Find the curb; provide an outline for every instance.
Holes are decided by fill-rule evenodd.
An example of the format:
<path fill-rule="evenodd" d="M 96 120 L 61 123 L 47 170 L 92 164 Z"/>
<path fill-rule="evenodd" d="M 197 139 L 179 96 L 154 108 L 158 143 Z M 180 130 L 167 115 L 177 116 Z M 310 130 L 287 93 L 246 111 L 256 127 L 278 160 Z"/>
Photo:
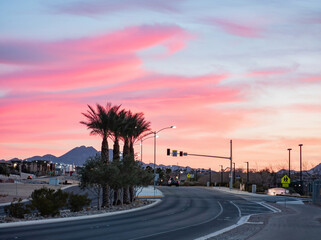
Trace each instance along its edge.
<path fill-rule="evenodd" d="M 73 217 L 59 218 L 48 219 L 42 220 L 37 220 L 25 221 L 9 223 L 2 223 L 0 224 L 0 228 L 16 227 L 23 226 L 27 226 L 37 224 L 43 224 L 54 223 L 71 221 L 88 219 L 104 217 L 118 215 L 133 212 L 142 210 L 150 208 L 155 206 L 161 202 L 163 200 L 157 199 L 153 199 L 154 203 L 141 207 L 128 210 L 117 211 L 115 212 L 105 213 L 90 215 Z"/>

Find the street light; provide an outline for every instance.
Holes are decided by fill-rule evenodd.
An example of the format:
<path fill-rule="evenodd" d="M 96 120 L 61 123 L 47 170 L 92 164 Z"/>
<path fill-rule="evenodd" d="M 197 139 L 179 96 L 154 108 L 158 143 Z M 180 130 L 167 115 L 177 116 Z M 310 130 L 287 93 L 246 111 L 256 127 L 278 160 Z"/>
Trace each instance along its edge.
<path fill-rule="evenodd" d="M 143 154 L 143 146 L 142 148 L 143 144 L 142 145 L 143 141 L 144 141 L 148 139 L 152 138 L 155 136 L 151 136 L 149 137 L 148 137 L 144 139 L 142 137 L 141 141 L 140 146 L 141 144 L 141 163 L 143 163 L 143 158 L 142 160 Z M 158 137 L 157 135 L 156 138 Z"/>
<path fill-rule="evenodd" d="M 219 165 L 221 168 L 221 184 L 220 185 L 224 184 L 223 183 L 223 165 Z"/>
<path fill-rule="evenodd" d="M 248 189 L 249 177 L 249 162 L 244 162 L 247 163 L 247 180 L 246 185 Z"/>
<path fill-rule="evenodd" d="M 235 162 L 233 162 L 233 171 L 234 169 L 233 179 L 234 185 L 236 181 L 236 175 Z"/>
<path fill-rule="evenodd" d="M 288 149 L 287 149 L 289 152 L 289 167 L 288 176 L 290 179 L 290 152 L 292 149 L 290 148 Z"/>
<path fill-rule="evenodd" d="M 299 144 L 298 146 L 300 147 L 300 181 L 302 185 L 302 148 L 303 144 Z"/>
<path fill-rule="evenodd" d="M 175 128 L 177 127 L 175 126 L 169 126 L 171 127 L 166 127 L 161 129 L 157 131 L 152 132 L 150 132 L 154 134 L 154 193 L 155 195 L 156 181 L 156 143 L 157 133 L 158 133 L 166 129 Z"/>

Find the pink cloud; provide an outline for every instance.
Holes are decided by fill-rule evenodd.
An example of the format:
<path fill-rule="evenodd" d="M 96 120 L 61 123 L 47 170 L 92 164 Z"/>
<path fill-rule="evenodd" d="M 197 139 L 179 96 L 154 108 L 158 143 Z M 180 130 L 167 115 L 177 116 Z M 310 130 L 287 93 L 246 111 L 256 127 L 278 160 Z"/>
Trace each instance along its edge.
<path fill-rule="evenodd" d="M 66 62 L 72 60 L 78 61 L 105 58 L 107 54 L 118 55 L 122 55 L 132 54 L 140 50 L 146 49 L 170 41 L 179 41 L 172 45 L 183 46 L 185 41 L 191 37 L 181 28 L 173 25 L 148 25 L 129 27 L 109 33 L 96 36 L 53 42 L 43 42 L 16 40 L 0 39 L 0 62 L 8 64 L 36 64 L 53 63 L 62 65 Z M 170 53 L 174 48 L 170 45 Z M 182 49 L 176 46 L 174 49 Z"/>
<path fill-rule="evenodd" d="M 298 65 L 294 65 L 294 66 L 288 68 L 284 67 L 278 67 L 262 69 L 258 70 L 254 70 L 247 74 L 248 77 L 267 77 L 277 75 L 283 75 L 285 74 L 294 72 L 298 67 Z"/>
<path fill-rule="evenodd" d="M 58 6 L 56 6 L 56 12 L 61 13 L 80 15 L 90 16 L 116 12 L 127 11 L 143 10 L 145 9 L 158 12 L 174 12 L 174 13 L 179 11 L 177 6 L 180 1 L 169 1 L 155 0 L 151 1 L 137 0 L 126 0 L 118 2 L 119 1 L 112 1 L 92 0 L 91 2 L 79 1 Z"/>
<path fill-rule="evenodd" d="M 262 33 L 264 29 L 263 27 L 259 27 L 257 24 L 253 23 L 245 23 L 247 24 L 242 23 L 238 23 L 223 19 L 214 18 L 210 18 L 205 20 L 210 24 L 212 24 L 221 28 L 226 32 L 230 34 L 242 37 L 251 38 L 257 38 L 262 37 Z"/>

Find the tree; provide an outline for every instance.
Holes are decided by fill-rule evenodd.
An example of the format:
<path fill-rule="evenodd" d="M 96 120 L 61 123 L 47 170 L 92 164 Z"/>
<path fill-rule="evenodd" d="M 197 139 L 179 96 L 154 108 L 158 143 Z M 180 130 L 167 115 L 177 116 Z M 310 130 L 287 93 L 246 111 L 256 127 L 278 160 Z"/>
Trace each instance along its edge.
<path fill-rule="evenodd" d="M 98 135 L 102 137 L 101 154 L 101 158 L 103 162 L 107 165 L 109 164 L 109 155 L 108 138 L 111 134 L 111 130 L 110 128 L 112 123 L 112 119 L 111 115 L 112 109 L 111 103 L 107 103 L 105 108 L 98 104 L 96 106 L 97 108 L 96 112 L 89 104 L 88 106 L 89 110 L 87 110 L 87 113 L 81 113 L 87 118 L 87 122 L 81 121 L 80 123 L 85 125 L 91 130 L 90 135 Z M 103 200 L 102 205 L 108 208 L 109 204 L 109 188 L 107 184 L 103 188 Z"/>
<path fill-rule="evenodd" d="M 84 165 L 79 171 L 80 175 L 80 187 L 83 189 L 87 189 L 95 193 L 97 198 L 98 206 L 99 210 L 101 205 L 100 202 L 100 195 L 102 190 L 104 186 L 108 185 L 112 188 L 115 187 L 115 183 L 119 175 L 119 169 L 112 163 L 107 166 L 100 156 L 98 154 L 96 157 L 92 157 L 87 160 Z"/>
<path fill-rule="evenodd" d="M 10 171 L 9 170 L 5 165 L 1 164 L 0 165 L 0 175 L 9 176 L 10 176 Z"/>
<path fill-rule="evenodd" d="M 134 150 L 133 146 L 135 142 L 136 141 L 141 137 L 144 132 L 149 131 L 150 131 L 150 122 L 148 122 L 144 119 L 144 115 L 143 113 L 139 113 L 133 114 L 131 111 L 127 111 L 124 117 L 123 127 L 122 128 L 121 132 L 121 136 L 124 142 L 123 153 L 124 160 L 128 155 L 127 161 L 135 161 L 134 158 Z M 133 185 L 131 185 L 123 189 L 123 201 L 124 203 L 128 203 L 133 200 L 134 190 Z"/>

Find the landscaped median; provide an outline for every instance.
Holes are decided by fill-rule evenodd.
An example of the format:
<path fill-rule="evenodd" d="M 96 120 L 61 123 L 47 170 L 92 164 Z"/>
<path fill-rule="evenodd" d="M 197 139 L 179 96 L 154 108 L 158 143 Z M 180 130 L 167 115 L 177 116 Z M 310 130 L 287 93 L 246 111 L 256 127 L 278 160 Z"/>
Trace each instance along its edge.
<path fill-rule="evenodd" d="M 159 203 L 161 200 L 155 198 L 159 198 L 163 196 L 161 192 L 151 186 L 142 188 L 142 190 L 137 193 L 137 197 L 135 201 L 129 204 L 117 205 L 113 205 L 109 207 L 98 210 L 97 207 L 85 207 L 89 204 L 80 204 L 79 197 L 83 197 L 86 195 L 81 195 L 66 193 L 49 189 L 40 189 L 36 190 L 35 192 L 39 192 L 38 197 L 33 193 L 32 195 L 33 199 L 29 199 L 30 203 L 26 204 L 19 201 L 14 202 L 6 206 L 8 214 L 0 217 L 0 227 L 4 227 L 25 225 L 46 223 L 66 221 L 84 219 L 109 216 L 140 210 L 151 207 Z M 55 206 L 57 211 L 53 212 L 48 212 L 47 207 L 52 205 L 51 199 L 53 200 L 58 197 L 53 195 L 58 193 L 60 199 L 62 194 L 65 195 L 65 205 Z M 76 196 L 77 206 L 70 204 L 70 198 Z M 35 199 L 38 206 L 34 207 Z M 80 207 L 76 209 L 76 211 L 74 207 Z M 45 208 L 41 207 L 45 205 Z"/>
<path fill-rule="evenodd" d="M 110 216 L 132 212 L 141 210 L 149 208 L 154 206 L 161 202 L 161 199 L 152 199 L 148 200 L 138 200 L 130 204 L 126 205 L 112 206 L 109 208 L 99 210 L 91 208 L 84 209 L 83 211 L 76 212 L 72 212 L 69 210 L 64 210 L 60 211 L 60 215 L 56 217 L 51 217 L 31 216 L 27 219 L 9 218 L 2 217 L 1 219 L 0 228 L 21 226 L 50 223 L 61 222 L 76 220 L 104 217 Z"/>

